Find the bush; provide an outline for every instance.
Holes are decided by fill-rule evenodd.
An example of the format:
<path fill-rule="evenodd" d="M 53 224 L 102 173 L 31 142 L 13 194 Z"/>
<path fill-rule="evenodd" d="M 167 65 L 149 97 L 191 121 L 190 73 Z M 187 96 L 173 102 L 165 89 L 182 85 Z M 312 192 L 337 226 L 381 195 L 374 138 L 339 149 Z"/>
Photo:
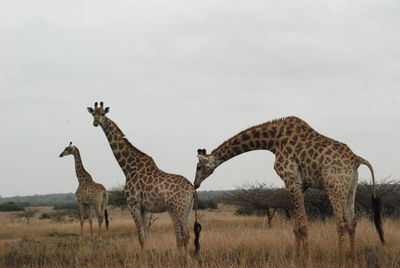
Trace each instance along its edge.
<path fill-rule="evenodd" d="M 252 215 L 254 214 L 254 210 L 251 209 L 247 207 L 238 207 L 234 213 L 234 215 L 239 216 L 247 216 Z"/>
<path fill-rule="evenodd" d="M 198 202 L 198 208 L 199 210 L 206 209 L 218 209 L 218 202 L 216 200 L 212 199 L 199 199 Z"/>
<path fill-rule="evenodd" d="M 124 194 L 124 185 L 119 185 L 115 186 L 108 191 L 109 197 L 109 205 L 113 205 L 111 206 L 126 208 L 127 206 L 126 200 Z"/>
<path fill-rule="evenodd" d="M 39 219 L 43 220 L 44 219 L 49 219 L 58 222 L 65 221 L 68 216 L 71 219 L 78 219 L 79 217 L 79 210 L 67 209 L 65 210 L 59 210 L 47 213 L 42 213 Z"/>
<path fill-rule="evenodd" d="M 78 210 L 78 207 L 76 203 L 60 203 L 62 204 L 58 204 L 54 206 L 53 207 L 54 210 L 63 210 L 67 209 L 72 210 Z"/>
<path fill-rule="evenodd" d="M 24 207 L 22 205 L 14 203 L 15 202 L 5 202 L 7 203 L 0 204 L 0 211 L 24 211 Z"/>

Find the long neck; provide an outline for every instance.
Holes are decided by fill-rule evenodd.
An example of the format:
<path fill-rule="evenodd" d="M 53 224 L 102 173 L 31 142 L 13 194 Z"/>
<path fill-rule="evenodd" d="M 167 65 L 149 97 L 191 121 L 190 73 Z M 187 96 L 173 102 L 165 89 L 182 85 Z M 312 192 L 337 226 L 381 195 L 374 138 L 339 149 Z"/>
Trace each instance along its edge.
<path fill-rule="evenodd" d="M 80 183 L 86 180 L 92 180 L 91 176 L 90 175 L 85 169 L 82 162 L 79 150 L 77 149 L 79 148 L 75 148 L 73 155 L 74 156 L 75 164 L 75 169 L 78 180 L 79 184 Z"/>
<path fill-rule="evenodd" d="M 114 122 L 110 119 L 105 117 L 103 121 L 101 122 L 101 126 L 108 140 L 113 153 L 116 159 L 124 173 L 127 179 L 128 179 L 132 172 L 137 172 L 149 166 L 156 167 L 156 166 L 152 158 L 139 150 L 135 147 L 126 139 L 124 134 Z"/>
<path fill-rule="evenodd" d="M 276 154 L 280 147 L 280 141 L 282 137 L 282 129 L 280 121 L 272 121 L 256 126 L 252 127 L 243 131 L 224 142 L 219 147 L 212 151 L 211 155 L 214 156 L 217 166 L 228 160 L 236 156 L 249 151 L 258 150 L 266 150 L 270 151 L 275 154 Z"/>

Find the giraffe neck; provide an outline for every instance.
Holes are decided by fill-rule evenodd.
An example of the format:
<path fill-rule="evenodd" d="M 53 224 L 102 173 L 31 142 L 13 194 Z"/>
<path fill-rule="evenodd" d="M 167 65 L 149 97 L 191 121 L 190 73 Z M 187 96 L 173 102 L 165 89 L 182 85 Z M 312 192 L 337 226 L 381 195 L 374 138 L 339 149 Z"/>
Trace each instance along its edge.
<path fill-rule="evenodd" d="M 108 140 L 113 153 L 116 159 L 124 173 L 127 179 L 131 177 L 132 173 L 140 172 L 151 166 L 153 169 L 157 167 L 155 163 L 152 158 L 141 151 L 135 147 L 126 139 L 124 134 L 119 128 L 110 118 L 104 117 L 104 120 L 100 124 Z"/>
<path fill-rule="evenodd" d="M 252 127 L 243 131 L 224 142 L 219 147 L 212 151 L 211 155 L 214 156 L 217 166 L 234 157 L 243 153 L 256 150 L 268 150 L 277 155 L 281 147 L 281 142 L 287 140 L 286 129 L 285 125 L 287 119 L 277 119 L 279 120 L 272 121 Z"/>
<path fill-rule="evenodd" d="M 75 147 L 74 153 L 73 154 L 75 162 L 75 169 L 78 181 L 80 183 L 87 181 L 92 181 L 92 179 L 90 175 L 85 169 L 82 162 L 79 150 Z"/>

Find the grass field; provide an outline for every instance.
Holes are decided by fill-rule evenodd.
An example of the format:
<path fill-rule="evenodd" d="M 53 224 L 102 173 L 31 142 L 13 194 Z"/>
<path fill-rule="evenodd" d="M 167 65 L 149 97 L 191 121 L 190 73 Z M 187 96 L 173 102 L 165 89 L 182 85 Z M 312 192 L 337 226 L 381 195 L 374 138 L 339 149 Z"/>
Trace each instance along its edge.
<path fill-rule="evenodd" d="M 176 251 L 175 239 L 171 221 L 167 214 L 156 214 L 158 218 L 151 228 L 146 255 L 141 257 L 140 250 L 134 229 L 134 224 L 127 211 L 110 210 L 110 230 L 99 239 L 88 236 L 81 240 L 79 238 L 79 222 L 57 223 L 45 220 L 33 219 L 29 225 L 22 219 L 13 218 L 13 213 L 0 213 L 0 267 L 167 267 L 179 267 Z M 192 257 L 187 267 L 296 267 L 294 257 L 294 237 L 291 223 L 278 215 L 274 220 L 272 229 L 267 228 L 265 219 L 253 216 L 235 216 L 228 206 L 215 211 L 200 211 L 203 230 L 201 234 L 201 254 L 197 257 L 193 257 L 193 243 L 191 238 L 190 245 Z M 360 267 L 377 268 L 400 267 L 400 221 L 383 220 L 387 243 L 386 247 L 381 245 L 372 223 L 366 219 L 360 219 L 357 231 L 358 259 Z M 336 267 L 338 258 L 336 229 L 333 221 L 310 223 L 309 228 L 311 260 L 307 267 Z M 89 235 L 89 224 L 85 221 L 85 234 Z M 192 239 L 193 238 L 192 221 L 190 226 Z M 42 212 L 50 209 L 42 207 Z M 94 222 L 95 231 L 98 225 Z"/>

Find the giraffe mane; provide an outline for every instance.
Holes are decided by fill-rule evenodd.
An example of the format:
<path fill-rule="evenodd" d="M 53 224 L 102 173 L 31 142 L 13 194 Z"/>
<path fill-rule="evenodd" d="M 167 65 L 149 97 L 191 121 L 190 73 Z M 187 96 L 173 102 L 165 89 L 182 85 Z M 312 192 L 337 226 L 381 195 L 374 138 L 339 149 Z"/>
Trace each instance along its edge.
<path fill-rule="evenodd" d="M 283 121 L 289 118 L 296 118 L 298 117 L 290 116 L 285 116 L 287 117 L 282 117 L 274 119 L 268 121 L 248 128 L 242 131 L 230 138 L 226 140 L 215 149 L 211 152 L 211 154 L 220 149 L 227 143 L 239 136 L 246 132 L 255 128 L 256 128 L 267 125 L 268 124 L 279 122 Z"/>
<path fill-rule="evenodd" d="M 118 136 L 120 136 L 123 141 L 127 144 L 127 146 L 143 155 L 147 156 L 151 158 L 150 156 L 149 156 L 145 153 L 140 150 L 131 144 L 129 140 L 127 139 L 125 135 L 115 122 L 111 120 L 111 119 L 107 117 L 108 119 L 115 129 L 114 131 L 116 131 Z M 154 163 L 154 160 L 153 161 Z"/>

